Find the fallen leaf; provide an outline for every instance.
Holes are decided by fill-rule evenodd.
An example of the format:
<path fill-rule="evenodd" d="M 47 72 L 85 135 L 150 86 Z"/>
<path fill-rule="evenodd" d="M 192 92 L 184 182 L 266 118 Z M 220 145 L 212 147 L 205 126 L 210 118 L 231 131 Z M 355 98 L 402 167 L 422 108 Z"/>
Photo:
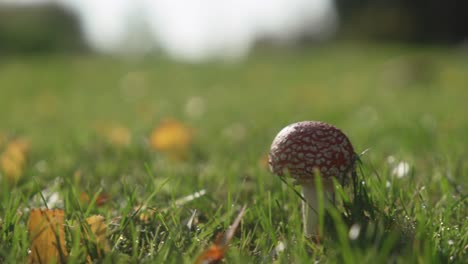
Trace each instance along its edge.
<path fill-rule="evenodd" d="M 54 210 L 44 209 L 32 209 L 30 215 L 28 225 L 29 238 L 31 243 L 31 252 L 28 259 L 28 263 L 36 264 L 37 263 L 66 263 L 67 253 L 65 243 L 64 218 L 64 211 L 59 209 Z"/>
<path fill-rule="evenodd" d="M 225 254 L 226 248 L 219 246 L 216 242 L 206 250 L 199 256 L 195 262 L 195 264 L 213 264 L 218 263 L 223 259 Z M 216 240 L 216 241 L 220 240 L 223 235 L 219 234 Z"/>
<path fill-rule="evenodd" d="M 134 209 L 134 211 L 138 213 L 138 219 L 144 223 L 148 223 L 155 218 L 154 217 L 154 216 L 157 211 L 156 209 L 152 208 L 147 208 L 149 207 L 142 205 L 144 206 L 136 206 Z"/>
<path fill-rule="evenodd" d="M 9 142 L 0 156 L 0 171 L 2 171 L 6 177 L 9 183 L 13 183 L 17 182 L 22 175 L 27 156 L 27 152 L 29 151 L 30 145 L 28 140 L 17 138 Z"/>
<path fill-rule="evenodd" d="M 107 226 L 105 223 L 105 218 L 100 215 L 94 215 L 86 218 L 86 222 L 89 227 L 89 229 L 85 229 L 85 237 L 88 242 L 92 242 L 96 247 L 96 253 L 98 258 L 101 258 L 103 255 L 111 250 L 110 246 L 107 240 Z M 87 260 L 89 263 L 93 263 L 91 257 L 88 253 Z"/>
<path fill-rule="evenodd" d="M 184 158 L 192 142 L 193 134 L 191 128 L 180 122 L 172 119 L 169 119 L 162 122 L 152 132 L 150 136 L 150 143 L 153 149 L 169 154 L 171 157 L 180 158 Z"/>
<path fill-rule="evenodd" d="M 234 235 L 236 230 L 237 229 L 244 214 L 246 209 L 246 205 L 244 205 L 236 218 L 233 223 L 227 231 L 223 234 L 218 234 L 218 235 L 213 245 L 212 245 L 207 249 L 196 259 L 195 264 L 210 264 L 219 263 L 223 259 L 228 246 Z"/>
<path fill-rule="evenodd" d="M 10 184 L 17 182 L 21 176 L 23 172 L 22 164 L 15 162 L 7 155 L 1 155 L 0 160 L 0 164 L 1 170 Z"/>
<path fill-rule="evenodd" d="M 105 205 L 110 199 L 109 197 L 110 196 L 105 193 L 99 193 L 97 197 L 96 196 L 95 204 L 97 207 Z M 80 193 L 80 202 L 85 203 L 83 204 L 90 203 L 90 196 L 84 191 Z"/>

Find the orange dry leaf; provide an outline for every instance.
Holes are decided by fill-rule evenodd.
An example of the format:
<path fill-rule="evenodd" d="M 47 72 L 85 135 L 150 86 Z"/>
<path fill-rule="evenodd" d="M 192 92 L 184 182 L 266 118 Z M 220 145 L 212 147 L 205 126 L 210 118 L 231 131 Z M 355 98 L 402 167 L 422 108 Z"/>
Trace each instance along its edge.
<path fill-rule="evenodd" d="M 164 121 L 157 127 L 152 131 L 150 138 L 150 143 L 152 147 L 156 150 L 167 153 L 174 157 L 178 157 L 180 158 L 184 156 L 188 150 L 192 142 L 193 136 L 192 131 L 189 127 L 178 121 L 171 119 L 169 119 Z"/>
<path fill-rule="evenodd" d="M 195 262 L 195 264 L 211 264 L 218 263 L 224 258 L 225 250 L 226 252 L 226 247 L 219 246 L 218 244 L 221 239 L 222 241 L 222 238 L 223 234 L 219 234 L 214 244 L 211 246 L 200 255 Z"/>
<path fill-rule="evenodd" d="M 29 140 L 21 138 L 16 138 L 9 142 L 9 143 L 7 146 L 7 150 L 10 152 L 17 154 L 19 153 L 24 155 L 25 154 L 29 151 L 30 145 L 30 144 Z"/>
<path fill-rule="evenodd" d="M 10 142 L 6 145 L 4 152 L 0 156 L 0 171 L 3 172 L 10 183 L 14 183 L 21 177 L 26 160 L 27 153 L 29 149 L 29 141 L 22 139 L 15 139 Z"/>
<path fill-rule="evenodd" d="M 134 208 L 135 212 L 138 212 L 138 219 L 143 222 L 145 223 L 149 223 L 150 221 L 154 219 L 154 215 L 157 213 L 156 209 L 152 208 L 148 208 L 147 206 L 143 205 L 141 206 L 137 206 Z"/>
<path fill-rule="evenodd" d="M 233 223 L 228 230 L 223 234 L 219 234 L 216 239 L 214 244 L 212 245 L 206 250 L 196 259 L 195 264 L 210 264 L 219 263 L 223 259 L 228 246 L 233 237 L 236 230 L 239 225 L 242 218 L 245 212 L 246 206 L 244 205 L 236 218 Z"/>
<path fill-rule="evenodd" d="M 105 205 L 109 200 L 110 199 L 108 195 L 105 193 L 100 193 L 96 198 L 96 199 L 95 203 L 97 207 Z M 90 202 L 90 198 L 88 194 L 85 192 L 81 192 L 80 195 L 80 201 L 85 204 Z"/>
<path fill-rule="evenodd" d="M 8 182 L 13 183 L 17 182 L 18 180 L 21 176 L 23 172 L 22 164 L 18 163 L 13 160 L 7 155 L 1 155 L 0 160 L 0 167 L 1 167 L 0 171 L 2 171 L 5 175 Z"/>
<path fill-rule="evenodd" d="M 28 263 L 65 263 L 67 255 L 65 244 L 64 217 L 64 211 L 58 209 L 54 210 L 44 209 L 45 210 L 37 209 L 32 209 L 29 219 L 28 228 L 31 245 L 31 252 L 28 259 Z"/>
<path fill-rule="evenodd" d="M 103 254 L 110 251 L 110 247 L 107 241 L 107 225 L 105 224 L 105 220 L 103 216 L 97 215 L 86 218 L 86 222 L 89 226 L 90 233 L 86 232 L 85 236 L 87 240 L 95 244 L 96 248 L 96 253 L 99 258 L 103 256 Z M 92 263 L 91 256 L 87 255 L 87 261 Z"/>

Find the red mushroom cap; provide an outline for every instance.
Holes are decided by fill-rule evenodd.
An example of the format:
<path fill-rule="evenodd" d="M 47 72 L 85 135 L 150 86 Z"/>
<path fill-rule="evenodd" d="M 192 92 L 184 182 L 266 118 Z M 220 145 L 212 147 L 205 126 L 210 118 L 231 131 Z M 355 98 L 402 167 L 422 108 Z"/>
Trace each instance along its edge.
<path fill-rule="evenodd" d="M 299 183 L 314 182 L 313 178 L 316 170 L 320 170 L 320 175 L 325 179 L 335 176 L 337 179 L 341 179 L 354 168 L 354 163 L 355 155 L 353 147 L 345 134 L 334 126 L 323 122 L 315 121 L 304 121 L 289 125 L 280 131 L 273 141 L 269 155 L 269 162 L 270 170 L 274 173 L 281 176 L 286 170 Z"/>

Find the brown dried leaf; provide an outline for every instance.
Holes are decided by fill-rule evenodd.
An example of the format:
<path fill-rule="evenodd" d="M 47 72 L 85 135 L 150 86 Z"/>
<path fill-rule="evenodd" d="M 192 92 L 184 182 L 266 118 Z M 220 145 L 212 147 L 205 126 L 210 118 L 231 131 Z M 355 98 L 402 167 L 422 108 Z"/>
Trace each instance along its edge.
<path fill-rule="evenodd" d="M 65 242 L 64 219 L 64 211 L 59 209 L 54 210 L 44 209 L 32 209 L 29 219 L 28 228 L 31 245 L 31 252 L 28 259 L 28 263 L 65 263 L 68 254 L 66 250 Z"/>
<path fill-rule="evenodd" d="M 213 245 L 212 245 L 206 250 L 200 254 L 198 258 L 196 259 L 195 264 L 212 264 L 219 263 L 223 259 L 228 246 L 233 237 L 235 232 L 237 229 L 244 214 L 246 209 L 246 205 L 244 205 L 236 218 L 233 223 L 227 231 L 223 234 L 218 234 L 218 235 Z"/>
<path fill-rule="evenodd" d="M 100 215 L 94 215 L 86 218 L 86 222 L 89 226 L 89 229 L 84 230 L 87 230 L 85 236 L 86 239 L 96 245 L 97 256 L 100 258 L 106 253 L 111 250 L 110 246 L 107 240 L 107 226 L 104 217 Z M 87 255 L 87 261 L 92 263 L 91 256 Z M 88 234 L 88 230 L 91 232 Z"/>
<path fill-rule="evenodd" d="M 105 205 L 110 199 L 109 195 L 105 193 L 99 193 L 97 197 L 96 196 L 95 205 L 98 207 Z M 90 196 L 84 191 L 80 193 L 80 202 L 86 204 L 90 203 Z"/>

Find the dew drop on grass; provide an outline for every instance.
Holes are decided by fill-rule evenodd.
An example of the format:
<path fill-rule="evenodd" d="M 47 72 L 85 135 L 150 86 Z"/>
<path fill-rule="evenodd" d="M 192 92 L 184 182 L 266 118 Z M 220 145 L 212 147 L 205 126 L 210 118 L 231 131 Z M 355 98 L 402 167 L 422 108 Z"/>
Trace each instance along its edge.
<path fill-rule="evenodd" d="M 409 163 L 405 161 L 401 161 L 394 167 L 392 171 L 392 175 L 395 176 L 400 179 L 408 175 L 410 168 L 410 167 Z"/>
<path fill-rule="evenodd" d="M 278 254 L 279 253 L 284 251 L 286 247 L 284 243 L 281 241 L 279 241 L 275 248 L 275 250 Z"/>
<path fill-rule="evenodd" d="M 386 188 L 390 188 L 391 187 L 391 183 L 388 181 L 386 181 Z"/>
<path fill-rule="evenodd" d="M 450 246 L 454 245 L 454 241 L 452 240 L 448 240 L 447 244 L 448 242 L 448 246 L 449 244 Z"/>
<path fill-rule="evenodd" d="M 359 224 L 353 224 L 350 229 L 348 235 L 350 240 L 355 240 L 359 237 L 360 231 L 361 228 Z"/>

